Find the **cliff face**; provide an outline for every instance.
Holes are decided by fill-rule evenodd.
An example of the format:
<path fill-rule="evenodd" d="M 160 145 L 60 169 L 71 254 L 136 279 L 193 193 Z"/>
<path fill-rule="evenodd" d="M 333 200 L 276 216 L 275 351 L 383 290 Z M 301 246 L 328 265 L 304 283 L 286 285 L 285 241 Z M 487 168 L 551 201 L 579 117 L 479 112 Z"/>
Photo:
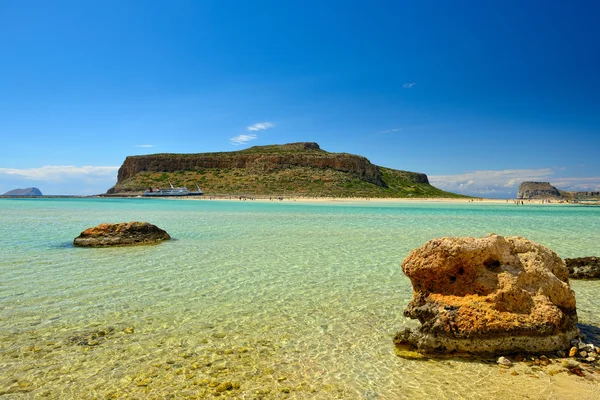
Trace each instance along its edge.
<path fill-rule="evenodd" d="M 558 189 L 557 189 L 548 182 L 522 182 L 519 187 L 517 195 L 517 198 L 522 199 L 543 199 L 551 197 L 554 198 L 560 198 L 561 194 Z"/>
<path fill-rule="evenodd" d="M 186 154 L 159 154 L 127 157 L 119 170 L 117 183 L 106 194 L 129 193 L 138 193 L 150 187 L 164 187 L 169 184 L 194 186 L 199 183 L 203 190 L 217 194 L 264 194 L 291 193 L 307 195 L 350 196 L 369 197 L 376 191 L 378 196 L 428 196 L 441 197 L 447 194 L 430 186 L 426 174 L 388 169 L 376 166 L 363 156 L 341 153 L 332 153 L 322 150 L 317 143 L 303 142 L 283 145 L 259 146 L 233 152 Z"/>
<path fill-rule="evenodd" d="M 284 169 L 295 166 L 304 167 L 313 167 L 322 169 L 331 168 L 338 171 L 355 173 L 362 179 L 371 183 L 382 186 L 381 174 L 378 168 L 363 157 L 347 154 L 332 154 L 328 153 L 306 154 L 287 154 L 283 155 L 271 154 L 257 154 L 229 153 L 214 154 L 207 153 L 203 154 L 162 154 L 142 156 L 128 156 L 118 172 L 118 183 L 123 181 L 141 172 L 172 172 L 184 170 L 192 170 L 202 168 L 217 168 L 221 169 L 234 168 L 240 168 L 255 172 L 265 172 Z"/>

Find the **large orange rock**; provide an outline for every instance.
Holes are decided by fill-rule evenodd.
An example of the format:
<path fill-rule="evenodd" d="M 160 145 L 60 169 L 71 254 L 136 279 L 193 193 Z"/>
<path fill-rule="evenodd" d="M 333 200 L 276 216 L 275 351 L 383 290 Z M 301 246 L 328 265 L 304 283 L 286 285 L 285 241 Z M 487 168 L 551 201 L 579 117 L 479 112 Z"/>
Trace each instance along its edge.
<path fill-rule="evenodd" d="M 164 240 L 169 240 L 170 236 L 167 232 L 150 223 L 144 222 L 125 222 L 121 223 L 106 223 L 84 230 L 73 242 L 74 246 L 87 247 L 95 247 L 118 246 L 131 245 L 154 244 Z"/>
<path fill-rule="evenodd" d="M 418 330 L 405 329 L 397 334 L 395 342 L 399 347 L 411 346 L 423 353 L 452 353 L 499 354 L 515 352 L 552 352 L 568 348 L 571 340 L 578 336 L 575 296 L 569 285 L 568 274 L 564 261 L 548 248 L 522 237 L 515 236 L 507 237 L 492 234 L 482 238 L 460 237 L 447 237 L 435 239 L 410 252 L 402 264 L 403 271 L 411 280 L 413 287 L 413 298 L 404 312 L 406 316 L 419 320 L 422 325 Z"/>

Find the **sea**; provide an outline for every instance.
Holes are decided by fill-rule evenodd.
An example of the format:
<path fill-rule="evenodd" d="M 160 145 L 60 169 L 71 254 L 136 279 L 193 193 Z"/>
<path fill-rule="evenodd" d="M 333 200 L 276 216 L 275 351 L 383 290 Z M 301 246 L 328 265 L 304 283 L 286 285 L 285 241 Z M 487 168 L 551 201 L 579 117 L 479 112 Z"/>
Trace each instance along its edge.
<path fill-rule="evenodd" d="M 599 373 L 579 377 L 551 365 L 544 368 L 523 362 L 501 369 L 493 359 L 408 359 L 397 357 L 392 339 L 398 330 L 419 325 L 402 314 L 412 295 L 411 284 L 400 268 L 408 252 L 439 236 L 520 235 L 547 246 L 561 257 L 600 256 L 600 207 L 578 205 L 424 201 L 385 202 L 379 201 L 333 202 L 151 199 L 143 198 L 42 198 L 38 199 L 0 199 L 0 399 L 182 399 L 209 398 L 264 399 L 600 399 Z M 71 243 L 85 229 L 103 222 L 147 221 L 167 231 L 173 240 L 150 246 L 106 248 L 76 248 Z M 600 327 L 600 281 L 570 281 L 576 295 L 579 320 L 589 328 Z"/>

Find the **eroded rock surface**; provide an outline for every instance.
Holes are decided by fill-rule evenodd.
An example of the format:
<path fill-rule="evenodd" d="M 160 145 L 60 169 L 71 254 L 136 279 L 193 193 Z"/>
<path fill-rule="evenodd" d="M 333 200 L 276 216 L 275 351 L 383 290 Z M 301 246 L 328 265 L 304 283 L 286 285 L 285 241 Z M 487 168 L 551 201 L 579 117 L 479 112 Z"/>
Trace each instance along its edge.
<path fill-rule="evenodd" d="M 395 342 L 399 348 L 415 347 L 420 353 L 440 353 L 503 354 L 517 352 L 545 353 L 569 348 L 570 341 L 578 336 L 576 306 L 574 294 L 569 285 L 568 272 L 562 259 L 549 249 L 522 237 L 515 236 L 507 237 L 492 234 L 481 238 L 461 237 L 455 238 L 447 237 L 431 240 L 409 254 L 402 264 L 403 271 L 411 280 L 413 287 L 413 297 L 404 314 L 421 322 L 422 326 L 416 330 L 405 329 L 397 334 Z"/>
<path fill-rule="evenodd" d="M 567 268 L 569 272 L 570 277 L 574 279 L 600 279 L 600 257 L 581 257 L 579 258 L 567 258 L 564 260 Z"/>
<path fill-rule="evenodd" d="M 73 242 L 74 246 L 87 247 L 123 246 L 128 245 L 142 245 L 153 244 L 170 239 L 170 235 L 165 231 L 152 224 L 145 222 L 125 222 L 121 223 L 109 223 L 101 224 L 95 227 L 89 228 L 82 232 Z"/>

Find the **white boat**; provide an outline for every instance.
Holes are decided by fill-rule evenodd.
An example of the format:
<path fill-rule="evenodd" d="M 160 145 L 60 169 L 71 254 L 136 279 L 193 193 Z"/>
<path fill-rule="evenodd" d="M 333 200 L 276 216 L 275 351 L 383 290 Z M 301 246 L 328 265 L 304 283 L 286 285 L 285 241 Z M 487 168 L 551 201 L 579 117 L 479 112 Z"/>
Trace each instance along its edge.
<path fill-rule="evenodd" d="M 186 187 L 174 187 L 170 182 L 170 188 L 166 189 L 154 188 L 150 187 L 148 190 L 144 191 L 143 196 L 153 196 L 157 197 L 170 196 L 184 196 L 199 195 L 203 195 L 204 193 L 197 184 L 198 192 L 193 192 L 189 191 Z"/>

